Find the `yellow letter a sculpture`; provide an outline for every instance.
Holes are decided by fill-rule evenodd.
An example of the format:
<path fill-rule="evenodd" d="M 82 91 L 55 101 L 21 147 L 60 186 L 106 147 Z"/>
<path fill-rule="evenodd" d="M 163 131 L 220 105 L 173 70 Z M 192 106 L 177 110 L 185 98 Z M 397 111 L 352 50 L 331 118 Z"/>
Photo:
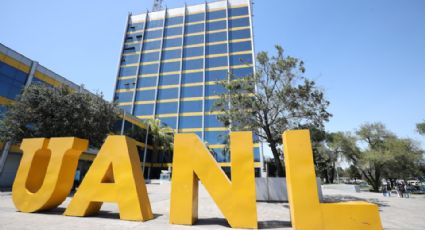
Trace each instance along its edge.
<path fill-rule="evenodd" d="M 300 130 L 296 131 L 288 131 L 283 134 L 283 139 L 288 192 L 291 215 L 292 227 L 297 230 L 342 230 L 346 229 L 355 230 L 382 230 L 378 207 L 376 205 L 365 202 L 324 203 L 319 203 L 315 172 L 314 170 L 312 149 L 310 141 L 309 131 L 305 130 Z"/>
<path fill-rule="evenodd" d="M 54 138 L 50 139 L 42 138 L 23 139 L 21 146 L 23 154 L 12 189 L 12 197 L 16 208 L 23 212 L 35 212 L 55 208 L 65 200 L 71 189 L 79 157 L 83 151 L 88 147 L 88 141 L 76 138 Z"/>
<path fill-rule="evenodd" d="M 66 210 L 64 215 L 73 216 L 87 216 L 95 214 L 99 211 L 103 202 L 113 202 L 118 204 L 120 215 L 120 219 L 127 220 L 140 220 L 145 221 L 153 218 L 149 200 L 141 169 L 140 161 L 134 140 L 124 136 L 108 136 L 105 142 L 102 146 L 80 186 Z"/>
<path fill-rule="evenodd" d="M 231 182 L 196 134 L 176 134 L 174 148 L 170 216 L 170 223 L 191 225 L 197 220 L 198 204 L 198 180 L 201 180 L 203 184 L 227 220 L 231 227 L 238 228 L 257 228 L 257 222 L 253 151 L 252 136 L 252 132 L 234 132 L 230 134 L 231 164 L 231 174 L 232 180 Z"/>

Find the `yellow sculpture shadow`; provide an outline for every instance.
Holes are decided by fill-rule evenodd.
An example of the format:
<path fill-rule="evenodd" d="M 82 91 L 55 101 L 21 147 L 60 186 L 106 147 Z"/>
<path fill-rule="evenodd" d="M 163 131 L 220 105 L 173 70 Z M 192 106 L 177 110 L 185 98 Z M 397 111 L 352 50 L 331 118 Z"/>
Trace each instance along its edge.
<path fill-rule="evenodd" d="M 331 230 L 373 230 L 382 229 L 378 206 L 374 204 L 362 202 L 324 203 L 319 202 L 313 159 L 312 149 L 308 130 L 297 130 L 293 131 L 288 131 L 283 134 L 284 153 L 285 159 L 287 185 L 291 216 L 292 227 L 297 230 L 318 230 L 322 229 Z"/>

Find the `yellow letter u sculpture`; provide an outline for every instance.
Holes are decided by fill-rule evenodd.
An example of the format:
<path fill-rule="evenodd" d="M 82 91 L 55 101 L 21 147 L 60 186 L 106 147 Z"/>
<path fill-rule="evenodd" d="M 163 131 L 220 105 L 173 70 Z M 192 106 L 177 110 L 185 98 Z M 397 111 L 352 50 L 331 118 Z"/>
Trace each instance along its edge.
<path fill-rule="evenodd" d="M 26 212 L 35 212 L 55 208 L 65 200 L 71 189 L 79 157 L 87 147 L 89 141 L 76 138 L 51 138 L 51 140 L 44 138 L 23 139 L 21 147 L 23 154 L 12 189 L 12 196 L 15 206 L 19 211 Z"/>
<path fill-rule="evenodd" d="M 292 225 L 295 230 L 301 230 L 382 230 L 378 207 L 376 205 L 365 202 L 324 203 L 319 202 L 316 179 L 313 162 L 309 131 L 305 130 L 299 130 L 295 131 L 288 131 L 283 134 L 283 139 L 286 170 L 286 175 Z"/>
<path fill-rule="evenodd" d="M 230 181 L 198 136 L 194 134 L 176 134 L 175 139 L 173 162 L 173 169 L 171 195 L 170 220 L 171 224 L 182 224 L 191 225 L 197 220 L 198 204 L 198 180 L 201 180 L 203 184 L 227 220 L 231 227 L 238 228 L 257 228 L 257 219 L 253 155 L 252 132 L 232 132 L 230 136 L 231 162 L 231 173 L 232 181 Z"/>

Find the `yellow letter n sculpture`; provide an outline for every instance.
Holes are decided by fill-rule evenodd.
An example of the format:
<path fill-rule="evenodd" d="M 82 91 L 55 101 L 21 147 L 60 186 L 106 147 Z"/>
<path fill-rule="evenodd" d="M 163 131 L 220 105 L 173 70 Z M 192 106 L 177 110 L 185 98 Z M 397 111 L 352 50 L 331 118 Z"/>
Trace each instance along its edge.
<path fill-rule="evenodd" d="M 35 212 L 54 208 L 61 204 L 66 198 L 72 187 L 79 157 L 83 151 L 87 148 L 88 144 L 86 140 L 75 138 L 52 138 L 50 139 L 42 138 L 23 139 L 21 146 L 23 154 L 12 189 L 12 198 L 16 208 L 20 211 L 25 212 Z"/>
<path fill-rule="evenodd" d="M 65 211 L 65 215 L 72 216 L 87 216 L 96 214 L 100 209 L 103 202 L 113 202 L 118 204 L 120 215 L 120 219 L 129 220 L 140 220 L 145 221 L 153 218 L 149 200 L 143 176 L 141 170 L 141 166 L 135 141 L 125 136 L 108 136 L 91 166 L 74 197 Z"/>
<path fill-rule="evenodd" d="M 196 134 L 176 134 L 175 139 L 173 162 L 173 169 L 171 195 L 170 220 L 171 224 L 180 224 L 191 225 L 197 220 L 198 210 L 198 180 L 201 180 L 206 189 L 212 197 L 220 210 L 232 228 L 257 228 L 257 222 L 253 151 L 252 136 L 252 132 L 232 132 L 230 136 L 231 164 L 231 174 L 232 180 L 231 182 Z"/>
<path fill-rule="evenodd" d="M 297 230 L 318 230 L 322 229 L 329 230 L 341 230 L 345 229 L 356 230 L 382 230 L 378 207 L 373 204 L 365 202 L 324 203 L 319 203 L 315 172 L 314 170 L 312 149 L 310 141 L 309 131 L 305 130 L 300 130 L 296 131 L 288 131 L 283 134 L 283 138 L 287 184 L 291 216 L 292 227 Z"/>

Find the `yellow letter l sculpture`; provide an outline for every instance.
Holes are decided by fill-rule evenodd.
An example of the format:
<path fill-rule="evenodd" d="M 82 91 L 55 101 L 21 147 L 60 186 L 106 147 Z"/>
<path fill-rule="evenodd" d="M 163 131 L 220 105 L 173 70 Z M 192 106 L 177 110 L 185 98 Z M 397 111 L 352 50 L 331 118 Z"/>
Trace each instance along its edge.
<path fill-rule="evenodd" d="M 96 214 L 99 210 L 103 202 L 113 202 L 118 204 L 121 219 L 128 220 L 148 220 L 153 218 L 149 200 L 144 180 L 142 175 L 140 162 L 135 142 L 130 138 L 123 136 L 108 136 L 91 166 L 74 197 L 65 211 L 65 215 L 74 216 L 86 216 Z"/>
<path fill-rule="evenodd" d="M 23 139 L 21 146 L 23 154 L 12 189 L 12 195 L 13 201 L 17 209 L 23 212 L 35 212 L 55 208 L 65 200 L 71 189 L 79 157 L 88 145 L 88 141 L 76 138 L 32 138 L 30 139 Z"/>
<path fill-rule="evenodd" d="M 257 219 L 253 155 L 252 132 L 232 132 L 230 136 L 231 162 L 231 173 L 232 181 L 230 181 L 198 136 L 194 134 L 177 134 L 175 137 L 172 184 L 171 195 L 170 220 L 171 224 L 182 224 L 191 225 L 196 221 L 198 208 L 198 180 L 202 180 L 203 184 L 227 220 L 231 227 L 238 228 L 257 228 Z"/>
<path fill-rule="evenodd" d="M 310 141 L 309 131 L 305 130 L 299 130 L 297 131 L 288 131 L 283 134 L 287 184 L 292 224 L 293 228 L 297 230 L 343 230 L 347 229 L 354 230 L 382 230 L 378 207 L 376 205 L 364 202 L 326 203 L 320 203 L 319 201 L 312 155 L 312 149 Z"/>

